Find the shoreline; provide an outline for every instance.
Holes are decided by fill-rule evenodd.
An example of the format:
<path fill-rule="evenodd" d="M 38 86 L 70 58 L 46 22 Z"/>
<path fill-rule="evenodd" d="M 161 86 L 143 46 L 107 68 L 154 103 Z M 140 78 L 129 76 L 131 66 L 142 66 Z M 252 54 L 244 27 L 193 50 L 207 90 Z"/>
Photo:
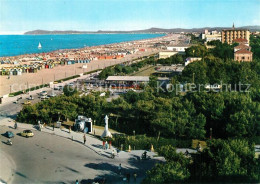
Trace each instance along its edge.
<path fill-rule="evenodd" d="M 15 57 L 32 55 L 39 54 L 48 54 L 59 51 L 66 51 L 78 49 L 87 49 L 93 47 L 101 47 L 110 46 L 116 44 L 129 43 L 139 41 L 143 41 L 148 40 L 165 37 L 166 36 L 170 34 L 156 33 L 88 33 L 86 34 L 32 34 L 8 35 L 0 35 L 1 36 L 46 36 L 55 35 L 53 36 L 62 35 L 92 35 L 101 34 L 99 35 L 105 34 L 103 35 L 112 34 L 152 34 L 150 35 L 158 34 L 158 35 L 160 34 L 161 36 L 150 38 L 139 39 L 135 40 L 118 42 L 105 44 L 89 46 L 77 47 L 72 48 L 58 49 L 46 52 L 39 52 L 24 54 L 12 55 L 4 56 L 0 56 L 0 60 L 4 58 L 10 58 Z"/>
<path fill-rule="evenodd" d="M 129 44 L 130 42 L 119 43 L 115 43 L 107 45 L 91 47 L 81 48 L 83 49 L 72 49 L 66 50 L 66 54 L 70 57 L 70 53 L 72 58 L 76 57 L 74 51 L 78 51 L 75 53 L 81 53 L 85 54 L 87 52 L 92 54 L 91 56 L 96 54 L 97 50 L 99 55 L 101 53 L 103 54 L 109 52 L 115 52 L 115 50 L 127 50 L 136 49 L 139 51 L 129 54 L 125 55 L 116 59 L 100 59 L 92 60 L 88 63 L 78 63 L 67 65 L 69 64 L 61 65 L 59 64 L 52 68 L 46 68 L 44 67 L 35 73 L 23 73 L 20 75 L 11 75 L 9 78 L 8 75 L 0 75 L 0 96 L 6 96 L 11 93 L 24 90 L 31 87 L 49 83 L 65 78 L 75 75 L 78 75 L 83 73 L 92 71 L 98 69 L 103 69 L 109 66 L 127 62 L 149 56 L 157 53 L 161 51 L 161 47 L 154 47 L 154 44 L 158 42 L 158 40 L 163 42 L 168 41 L 174 39 L 178 39 L 178 35 L 165 35 L 162 37 L 158 37 L 150 39 L 146 39 L 137 41 L 130 41 L 136 44 Z M 56 59 L 60 59 L 59 54 Z M 28 64 L 33 61 L 27 61 Z M 82 67 L 86 64 L 86 68 Z M 19 63 L 23 65 L 23 62 Z M 144 50 L 140 50 L 141 48 Z"/>

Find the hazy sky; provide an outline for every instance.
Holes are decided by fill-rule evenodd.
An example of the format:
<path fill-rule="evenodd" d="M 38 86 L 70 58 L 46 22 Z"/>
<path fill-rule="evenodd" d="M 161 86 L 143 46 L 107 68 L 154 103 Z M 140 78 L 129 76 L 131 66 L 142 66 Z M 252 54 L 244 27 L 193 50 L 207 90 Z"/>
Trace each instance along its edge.
<path fill-rule="evenodd" d="M 256 25 L 260 25 L 260 0 L 0 0 L 0 34 L 21 33 L 27 31 L 38 29 L 51 30 L 83 30 L 87 31 L 106 30 L 130 30 L 145 29 L 153 27 L 168 28 L 190 28 L 210 26 L 232 26 L 234 21 L 235 26 Z"/>

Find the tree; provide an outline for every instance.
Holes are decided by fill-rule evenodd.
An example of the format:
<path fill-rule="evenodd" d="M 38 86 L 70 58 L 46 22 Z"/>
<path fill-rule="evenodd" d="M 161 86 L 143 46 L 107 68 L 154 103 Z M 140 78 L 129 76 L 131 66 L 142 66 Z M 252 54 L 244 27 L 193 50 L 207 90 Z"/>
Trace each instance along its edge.
<path fill-rule="evenodd" d="M 230 181 L 234 182 L 237 181 L 241 182 L 257 181 L 258 167 L 256 158 L 255 160 L 254 146 L 249 143 L 245 140 L 233 139 L 235 140 L 223 140 L 217 139 L 219 140 L 213 140 L 208 142 L 208 147 L 204 150 L 203 150 L 202 154 L 194 159 L 193 166 L 198 169 L 192 170 L 191 174 L 194 177 L 200 175 L 202 178 L 202 180 L 210 179 L 210 181 Z"/>
<path fill-rule="evenodd" d="M 149 171 L 147 172 L 147 176 L 144 181 L 143 183 L 147 184 L 154 183 L 166 183 L 181 182 L 186 180 L 190 178 L 190 173 L 188 169 L 188 166 L 190 162 L 190 159 L 186 158 L 182 153 L 176 153 L 176 149 L 174 147 L 170 146 L 162 146 L 158 151 L 158 153 L 166 159 L 166 163 L 162 164 L 158 164 L 153 168 Z"/>
<path fill-rule="evenodd" d="M 65 85 L 63 89 L 63 92 L 65 96 L 72 96 L 78 93 L 77 89 L 75 88 L 73 88 L 67 85 Z"/>

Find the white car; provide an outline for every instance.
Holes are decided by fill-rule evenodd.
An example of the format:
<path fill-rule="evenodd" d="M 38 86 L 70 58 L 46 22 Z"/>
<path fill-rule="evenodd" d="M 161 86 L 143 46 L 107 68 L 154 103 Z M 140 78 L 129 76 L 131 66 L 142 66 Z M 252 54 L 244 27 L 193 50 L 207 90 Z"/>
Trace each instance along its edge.
<path fill-rule="evenodd" d="M 52 97 L 58 96 L 54 93 L 51 94 L 47 96 Z"/>
<path fill-rule="evenodd" d="M 47 91 L 43 91 L 39 94 L 42 96 L 43 96 L 47 95 Z"/>
<path fill-rule="evenodd" d="M 41 96 L 41 99 L 48 99 L 49 97 L 45 95 Z"/>

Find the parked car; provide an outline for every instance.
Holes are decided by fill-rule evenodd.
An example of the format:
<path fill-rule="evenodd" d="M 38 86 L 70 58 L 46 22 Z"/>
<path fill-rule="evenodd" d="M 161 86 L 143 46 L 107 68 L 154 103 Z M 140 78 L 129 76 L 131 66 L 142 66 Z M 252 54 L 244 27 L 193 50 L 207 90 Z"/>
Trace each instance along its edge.
<path fill-rule="evenodd" d="M 45 95 L 40 97 L 42 99 L 48 99 L 49 97 Z"/>
<path fill-rule="evenodd" d="M 5 136 L 8 138 L 13 138 L 14 137 L 14 133 L 10 131 L 6 131 Z"/>
<path fill-rule="evenodd" d="M 21 136 L 29 138 L 27 137 L 33 137 L 34 135 L 32 131 L 30 130 L 23 130 L 25 131 L 21 132 Z"/>
<path fill-rule="evenodd" d="M 47 91 L 43 91 L 39 94 L 42 96 L 43 96 L 47 95 Z"/>
<path fill-rule="evenodd" d="M 59 87 L 58 86 L 54 86 L 53 90 L 54 89 L 55 90 L 59 90 Z"/>
<path fill-rule="evenodd" d="M 51 93 L 51 94 L 47 96 L 52 97 L 58 96 L 54 93 Z"/>

